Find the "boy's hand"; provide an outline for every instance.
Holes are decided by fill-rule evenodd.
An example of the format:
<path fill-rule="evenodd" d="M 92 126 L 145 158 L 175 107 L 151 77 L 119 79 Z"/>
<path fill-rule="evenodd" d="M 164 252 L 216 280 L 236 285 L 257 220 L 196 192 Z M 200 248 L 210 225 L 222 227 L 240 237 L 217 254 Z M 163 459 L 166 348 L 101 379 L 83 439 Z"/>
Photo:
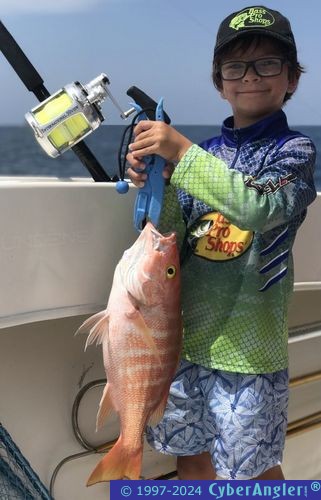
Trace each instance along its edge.
<path fill-rule="evenodd" d="M 127 169 L 127 174 L 130 179 L 135 186 L 139 187 L 143 187 L 146 179 L 147 179 L 147 174 L 143 173 L 146 167 L 145 163 L 140 160 L 141 159 L 135 158 L 133 157 L 132 153 L 128 153 L 126 157 L 127 161 L 130 163 L 131 167 Z"/>
<path fill-rule="evenodd" d="M 127 173 L 130 179 L 135 186 L 139 187 L 143 187 L 146 179 L 147 179 L 147 174 L 144 173 L 146 166 L 142 161 L 135 159 L 130 152 L 127 156 L 128 162 L 133 166 L 127 169 Z M 167 163 L 164 168 L 163 173 L 163 177 L 166 179 L 170 179 L 175 168 L 174 163 Z"/>
<path fill-rule="evenodd" d="M 134 158 L 141 158 L 148 155 L 157 154 L 171 162 L 179 162 L 182 157 L 192 144 L 192 142 L 173 128 L 163 122 L 159 121 L 141 120 L 136 126 L 134 131 L 135 135 L 135 140 L 129 147 Z"/>
<path fill-rule="evenodd" d="M 169 163 L 165 166 L 163 173 L 164 178 L 169 179 L 173 173 L 175 166 L 170 162 L 179 162 L 182 157 L 192 144 L 187 138 L 168 125 L 163 122 L 158 121 L 142 120 L 136 126 L 134 131 L 135 135 L 135 141 L 129 145 L 130 153 L 126 156 L 127 160 L 133 168 L 129 168 L 127 172 L 132 182 L 138 187 L 142 187 L 148 175 L 144 174 L 145 165 L 143 161 L 143 157 L 153 154 L 157 154 L 168 160 Z"/>

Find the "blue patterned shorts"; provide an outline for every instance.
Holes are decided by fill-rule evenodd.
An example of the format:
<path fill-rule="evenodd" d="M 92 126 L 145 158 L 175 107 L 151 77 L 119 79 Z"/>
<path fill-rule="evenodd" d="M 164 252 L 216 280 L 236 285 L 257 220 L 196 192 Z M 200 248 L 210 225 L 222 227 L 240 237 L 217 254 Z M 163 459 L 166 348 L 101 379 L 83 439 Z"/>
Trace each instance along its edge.
<path fill-rule="evenodd" d="M 216 474 L 224 479 L 250 479 L 281 463 L 287 426 L 288 384 L 288 370 L 258 375 L 234 373 L 208 369 L 183 360 L 172 384 L 163 420 L 154 428 L 148 427 L 146 433 L 147 439 L 151 446 L 162 453 L 179 456 L 196 455 L 208 450 L 211 455 Z"/>

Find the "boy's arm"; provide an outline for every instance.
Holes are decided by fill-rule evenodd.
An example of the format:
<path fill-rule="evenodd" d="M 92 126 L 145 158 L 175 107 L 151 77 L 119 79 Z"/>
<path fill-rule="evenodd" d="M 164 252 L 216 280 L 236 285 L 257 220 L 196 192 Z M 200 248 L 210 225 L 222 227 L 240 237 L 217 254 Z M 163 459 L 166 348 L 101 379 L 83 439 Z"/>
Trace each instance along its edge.
<path fill-rule="evenodd" d="M 298 137 L 290 140 L 268 160 L 257 177 L 253 178 L 238 171 L 229 168 L 226 163 L 195 145 L 190 147 L 177 166 L 171 179 L 173 185 L 181 189 L 219 211 L 232 222 L 240 228 L 263 232 L 288 221 L 303 211 L 314 199 L 316 195 L 313 179 L 313 173 L 315 161 L 315 149 L 311 139 L 304 137 Z"/>
<path fill-rule="evenodd" d="M 163 207 L 162 210 L 159 224 L 158 229 L 162 234 L 170 232 L 175 230 L 176 233 L 178 248 L 181 249 L 184 240 L 186 229 L 186 225 L 184 221 L 182 210 L 180 204 L 178 200 L 177 191 L 173 185 L 169 185 L 165 187 Z"/>

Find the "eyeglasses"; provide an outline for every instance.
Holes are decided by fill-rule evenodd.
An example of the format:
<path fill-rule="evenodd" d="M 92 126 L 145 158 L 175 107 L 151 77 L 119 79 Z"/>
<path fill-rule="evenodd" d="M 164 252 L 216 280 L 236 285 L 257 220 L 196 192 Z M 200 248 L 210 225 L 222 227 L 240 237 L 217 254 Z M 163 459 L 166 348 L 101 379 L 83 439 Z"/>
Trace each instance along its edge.
<path fill-rule="evenodd" d="M 243 78 L 246 74 L 248 70 L 248 68 L 252 67 L 257 75 L 263 77 L 268 77 L 280 75 L 282 71 L 283 65 L 287 61 L 283 58 L 273 57 L 268 58 L 260 58 L 256 60 L 250 61 L 231 61 L 224 63 L 220 66 L 220 73 L 223 80 L 235 80 Z"/>

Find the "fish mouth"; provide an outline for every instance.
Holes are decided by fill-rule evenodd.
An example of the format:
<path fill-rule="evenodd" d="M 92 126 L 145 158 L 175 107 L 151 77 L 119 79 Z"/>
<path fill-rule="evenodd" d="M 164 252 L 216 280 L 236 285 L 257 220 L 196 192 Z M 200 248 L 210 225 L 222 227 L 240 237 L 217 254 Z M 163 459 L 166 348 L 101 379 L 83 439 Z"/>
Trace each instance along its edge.
<path fill-rule="evenodd" d="M 153 248 L 155 251 L 164 252 L 171 246 L 175 244 L 176 244 L 176 235 L 174 232 L 163 235 L 153 226 L 151 224 L 151 232 L 152 238 Z"/>

